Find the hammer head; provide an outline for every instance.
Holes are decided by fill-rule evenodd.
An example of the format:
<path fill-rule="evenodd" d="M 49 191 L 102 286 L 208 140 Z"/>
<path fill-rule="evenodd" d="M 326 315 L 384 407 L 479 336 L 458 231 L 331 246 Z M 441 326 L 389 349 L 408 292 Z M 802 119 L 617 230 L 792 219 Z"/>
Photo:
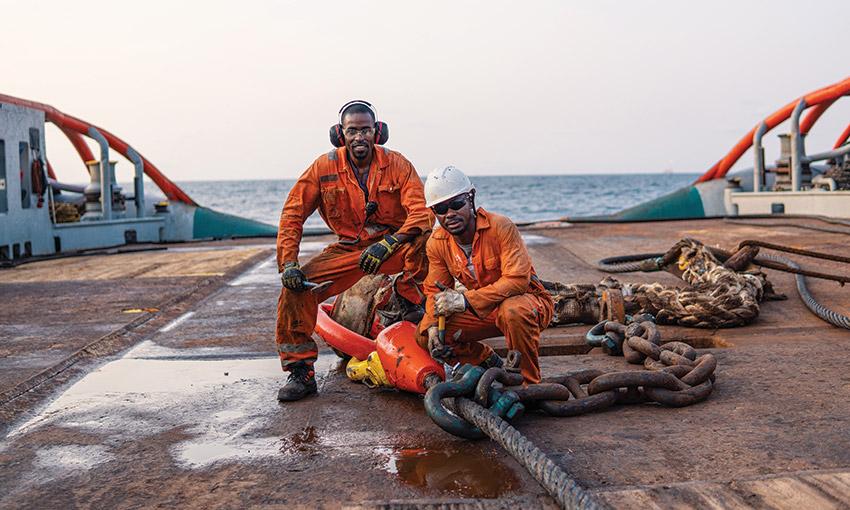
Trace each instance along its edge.
<path fill-rule="evenodd" d="M 305 286 L 314 294 L 318 294 L 324 291 L 330 287 L 333 283 L 333 281 L 326 281 L 321 283 L 305 282 Z"/>

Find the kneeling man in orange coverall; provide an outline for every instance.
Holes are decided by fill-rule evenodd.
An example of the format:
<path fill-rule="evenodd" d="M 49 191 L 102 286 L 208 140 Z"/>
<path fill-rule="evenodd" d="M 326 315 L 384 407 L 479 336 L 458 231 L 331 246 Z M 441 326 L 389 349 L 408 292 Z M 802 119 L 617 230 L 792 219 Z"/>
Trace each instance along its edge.
<path fill-rule="evenodd" d="M 453 166 L 435 169 L 428 175 L 425 185 L 426 204 L 436 215 L 441 227 L 434 231 L 427 243 L 429 270 L 424 286 L 426 297 L 426 314 L 419 326 L 419 343 L 431 352 L 450 349 L 449 357 L 454 361 L 481 365 L 486 368 L 502 365 L 502 361 L 490 347 L 479 340 L 504 335 L 509 349 L 518 351 L 522 354 L 521 369 L 525 384 L 540 383 L 538 352 L 540 332 L 549 325 L 555 305 L 531 266 L 531 260 L 517 227 L 506 217 L 474 206 L 475 190 L 467 176 Z M 441 315 L 446 317 L 446 346 L 439 342 L 437 319 Z M 455 282 L 461 283 L 466 290 L 455 290 Z"/>
<path fill-rule="evenodd" d="M 396 291 L 407 303 L 409 312 L 415 314 L 424 297 L 419 288 L 427 272 L 424 245 L 433 225 L 433 217 L 425 206 L 422 182 L 411 163 L 399 153 L 382 147 L 388 137 L 388 127 L 378 120 L 375 111 L 369 103 L 357 100 L 344 104 L 339 113 L 339 124 L 331 127 L 330 138 L 337 149 L 319 157 L 301 176 L 291 190 L 282 211 L 277 241 L 277 262 L 283 285 L 277 308 L 276 341 L 283 369 L 289 372 L 288 383 L 277 393 L 280 401 L 297 401 L 317 391 L 313 368 L 318 355 L 317 345 L 312 339 L 319 303 L 350 288 L 367 273 L 403 274 L 396 282 Z M 298 257 L 304 222 L 318 208 L 321 218 L 340 239 L 301 267 Z M 308 285 L 332 282 L 329 287 L 317 293 L 310 291 Z"/>

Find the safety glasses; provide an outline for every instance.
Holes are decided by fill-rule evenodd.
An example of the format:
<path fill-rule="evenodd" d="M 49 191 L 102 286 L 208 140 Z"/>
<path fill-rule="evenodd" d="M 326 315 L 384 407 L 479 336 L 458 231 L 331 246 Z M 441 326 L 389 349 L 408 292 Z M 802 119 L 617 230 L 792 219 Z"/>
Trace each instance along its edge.
<path fill-rule="evenodd" d="M 433 206 L 432 205 L 432 210 L 439 215 L 443 215 L 447 213 L 449 209 L 457 211 L 463 208 L 467 203 L 466 197 L 459 197 L 446 202 L 442 202 Z"/>

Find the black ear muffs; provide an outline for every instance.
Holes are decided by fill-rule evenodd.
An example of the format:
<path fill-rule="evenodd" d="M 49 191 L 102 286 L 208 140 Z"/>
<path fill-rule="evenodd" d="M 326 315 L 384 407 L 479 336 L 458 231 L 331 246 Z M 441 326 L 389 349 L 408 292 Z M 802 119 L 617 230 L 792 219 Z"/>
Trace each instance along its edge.
<path fill-rule="evenodd" d="M 335 147 L 339 148 L 345 145 L 344 135 L 340 124 L 336 124 L 330 127 L 329 134 L 330 143 Z"/>
<path fill-rule="evenodd" d="M 375 136 L 375 145 L 384 145 L 388 141 L 389 135 L 389 129 L 387 124 L 381 121 L 376 121 L 375 127 L 376 131 Z"/>
<path fill-rule="evenodd" d="M 329 138 L 332 145 L 337 148 L 345 146 L 345 140 L 341 124 L 335 124 L 329 128 Z M 375 138 L 374 143 L 377 145 L 384 145 L 388 141 L 389 135 L 389 129 L 387 124 L 381 121 L 377 121 L 375 124 Z"/>

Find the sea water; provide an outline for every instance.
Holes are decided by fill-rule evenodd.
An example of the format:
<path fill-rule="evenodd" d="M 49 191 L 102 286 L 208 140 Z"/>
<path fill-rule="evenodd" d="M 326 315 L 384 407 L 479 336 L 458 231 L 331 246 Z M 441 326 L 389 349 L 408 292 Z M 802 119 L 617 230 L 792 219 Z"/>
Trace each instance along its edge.
<path fill-rule="evenodd" d="M 652 174 L 567 175 L 535 176 L 531 175 L 491 176 L 472 176 L 471 179 L 476 188 L 476 205 L 508 216 L 516 222 L 551 220 L 571 216 L 586 216 L 612 213 L 660 196 L 692 183 L 700 174 L 656 173 Z M 183 181 L 176 183 L 199 204 L 220 211 L 276 225 L 284 202 L 295 179 L 276 180 L 210 181 Z M 304 225 L 308 227 L 325 227 L 318 214 L 313 214 Z"/>

